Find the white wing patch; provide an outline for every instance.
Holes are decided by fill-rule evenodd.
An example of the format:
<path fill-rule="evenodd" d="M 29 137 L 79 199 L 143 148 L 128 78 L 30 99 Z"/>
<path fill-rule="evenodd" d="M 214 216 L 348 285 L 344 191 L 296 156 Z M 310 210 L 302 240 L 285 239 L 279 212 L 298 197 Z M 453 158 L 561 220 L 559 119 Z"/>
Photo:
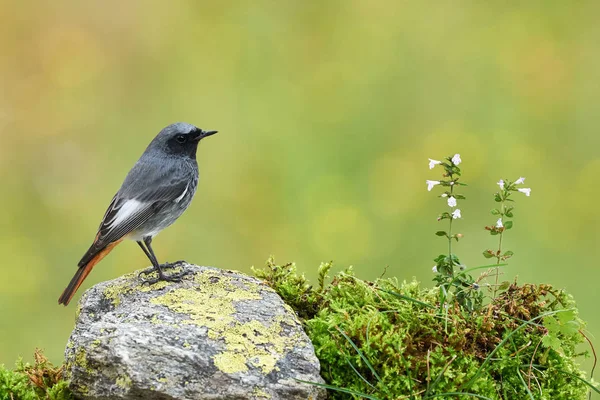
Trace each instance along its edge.
<path fill-rule="evenodd" d="M 107 225 L 111 229 L 126 220 L 131 216 L 135 214 L 141 207 L 142 203 L 134 199 L 130 199 L 125 202 L 120 208 L 119 210 L 113 218 Z"/>
<path fill-rule="evenodd" d="M 178 203 L 183 199 L 187 192 L 188 191 L 189 183 L 188 183 L 185 188 L 185 189 L 181 195 L 174 200 L 177 204 Z"/>

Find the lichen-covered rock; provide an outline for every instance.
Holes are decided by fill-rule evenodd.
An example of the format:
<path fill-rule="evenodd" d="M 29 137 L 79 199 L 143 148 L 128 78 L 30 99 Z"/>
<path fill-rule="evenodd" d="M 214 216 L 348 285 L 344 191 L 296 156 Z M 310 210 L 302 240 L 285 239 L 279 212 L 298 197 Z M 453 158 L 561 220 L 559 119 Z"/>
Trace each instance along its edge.
<path fill-rule="evenodd" d="M 256 279 L 236 272 L 186 264 L 182 267 L 193 271 L 181 283 L 160 282 L 152 286 L 141 285 L 135 272 L 114 280 L 98 284 L 87 291 L 80 301 L 77 322 L 66 348 L 67 374 L 71 381 L 70 387 L 79 399 L 97 399 L 320 399 L 326 397 L 322 388 L 297 381 L 323 382 L 319 374 L 319 364 L 311 344 L 294 313 L 273 290 Z"/>

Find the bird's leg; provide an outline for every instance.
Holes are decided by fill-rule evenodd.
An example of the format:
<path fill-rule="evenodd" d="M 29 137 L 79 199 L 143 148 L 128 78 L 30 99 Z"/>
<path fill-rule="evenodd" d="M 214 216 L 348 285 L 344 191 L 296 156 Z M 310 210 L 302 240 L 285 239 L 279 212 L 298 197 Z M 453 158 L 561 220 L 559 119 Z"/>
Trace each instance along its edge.
<path fill-rule="evenodd" d="M 159 281 L 164 280 L 162 281 L 179 282 L 186 275 L 192 271 L 183 271 L 180 273 L 167 275 L 163 273 L 165 268 L 172 268 L 183 263 L 179 261 L 172 264 L 159 264 L 151 246 L 152 237 L 145 238 L 143 243 L 140 241 L 137 242 L 151 262 L 154 267 L 150 270 L 145 270 L 140 272 L 139 276 L 144 275 L 148 275 L 155 271 L 158 273 L 158 278 L 150 279 L 146 279 L 142 278 L 143 283 L 153 284 Z"/>
<path fill-rule="evenodd" d="M 137 243 L 144 252 L 152 264 L 151 268 L 142 271 L 137 275 L 142 281 L 142 283 L 146 283 L 153 284 L 159 281 L 162 275 L 164 276 L 163 272 L 153 252 L 149 251 L 146 247 L 142 241 L 137 241 Z M 159 278 L 153 279 L 148 279 L 142 278 L 142 275 L 149 275 L 156 271 L 158 272 Z"/>

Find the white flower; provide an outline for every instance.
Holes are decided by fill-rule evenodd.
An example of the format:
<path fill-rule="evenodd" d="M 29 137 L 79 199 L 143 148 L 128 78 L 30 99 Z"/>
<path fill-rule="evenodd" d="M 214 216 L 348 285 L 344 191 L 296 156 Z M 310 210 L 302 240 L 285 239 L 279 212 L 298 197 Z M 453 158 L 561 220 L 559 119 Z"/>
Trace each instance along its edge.
<path fill-rule="evenodd" d="M 498 183 L 497 181 L 497 183 L 502 191 L 503 189 L 504 191 L 504 182 L 501 178 Z"/>
<path fill-rule="evenodd" d="M 502 218 L 499 218 L 496 224 L 496 228 L 503 228 Z"/>
<path fill-rule="evenodd" d="M 444 198 L 448 196 L 448 194 L 446 193 L 444 193 L 440 196 Z"/>
<path fill-rule="evenodd" d="M 531 188 L 521 188 L 517 189 L 519 192 L 523 193 L 528 197 L 529 197 L 531 192 Z"/>
<path fill-rule="evenodd" d="M 456 198 L 452 196 L 450 197 L 449 197 L 447 201 L 448 205 L 448 206 L 452 207 L 456 207 L 457 203 Z"/>
<path fill-rule="evenodd" d="M 441 164 L 441 161 L 430 159 L 429 160 L 429 169 L 433 169 L 435 166 L 436 165 Z"/>
<path fill-rule="evenodd" d="M 437 267 L 435 264 L 432 268 L 432 272 L 434 273 L 438 273 Z"/>
<path fill-rule="evenodd" d="M 452 214 L 452 218 L 455 219 L 461 218 L 461 213 L 460 209 L 455 209 L 457 210 L 454 210 Z"/>
<path fill-rule="evenodd" d="M 515 181 L 515 184 L 523 184 L 525 180 L 525 177 L 521 177 Z"/>
<path fill-rule="evenodd" d="M 427 188 L 428 191 L 431 191 L 433 187 L 440 184 L 440 181 L 426 180 Z"/>
<path fill-rule="evenodd" d="M 459 155 L 458 153 L 454 155 L 451 160 L 454 165 L 458 166 L 462 161 L 460 157 L 460 153 Z"/>

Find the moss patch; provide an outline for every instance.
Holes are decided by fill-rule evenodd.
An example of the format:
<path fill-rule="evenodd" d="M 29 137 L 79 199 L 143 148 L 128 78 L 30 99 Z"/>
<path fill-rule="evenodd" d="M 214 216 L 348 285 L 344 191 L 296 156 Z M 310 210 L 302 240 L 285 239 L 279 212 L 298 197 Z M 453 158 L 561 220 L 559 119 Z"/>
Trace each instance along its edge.
<path fill-rule="evenodd" d="M 448 394 L 459 392 L 494 400 L 537 398 L 548 399 L 582 400 L 587 397 L 588 388 L 582 380 L 586 374 L 579 368 L 577 346 L 585 340 L 579 331 L 585 326 L 577 315 L 575 304 L 569 295 L 548 285 L 512 285 L 501 295 L 479 312 L 465 313 L 460 307 L 451 305 L 446 311 L 437 304 L 438 289 L 422 289 L 417 282 L 400 282 L 393 278 L 370 282 L 356 278 L 350 269 L 335 275 L 330 284 L 324 284 L 331 264 L 320 265 L 318 286 L 314 289 L 302 275 L 297 274 L 294 264 L 276 265 L 271 258 L 264 269 L 255 269 L 255 273 L 280 294 L 295 311 L 303 315 L 303 323 L 321 363 L 321 374 L 328 384 L 334 387 L 348 389 L 379 399 L 457 398 Z M 331 390 L 331 399 L 352 399 L 353 395 Z"/>
<path fill-rule="evenodd" d="M 9 370 L 0 364 L 0 399 L 31 400 L 72 400 L 73 398 L 68 388 L 68 382 L 63 379 L 63 366 L 55 367 L 45 358 L 40 350 L 36 350 L 34 357 L 35 363 L 31 365 L 23 362 L 22 360 L 18 361 L 14 370 Z"/>

